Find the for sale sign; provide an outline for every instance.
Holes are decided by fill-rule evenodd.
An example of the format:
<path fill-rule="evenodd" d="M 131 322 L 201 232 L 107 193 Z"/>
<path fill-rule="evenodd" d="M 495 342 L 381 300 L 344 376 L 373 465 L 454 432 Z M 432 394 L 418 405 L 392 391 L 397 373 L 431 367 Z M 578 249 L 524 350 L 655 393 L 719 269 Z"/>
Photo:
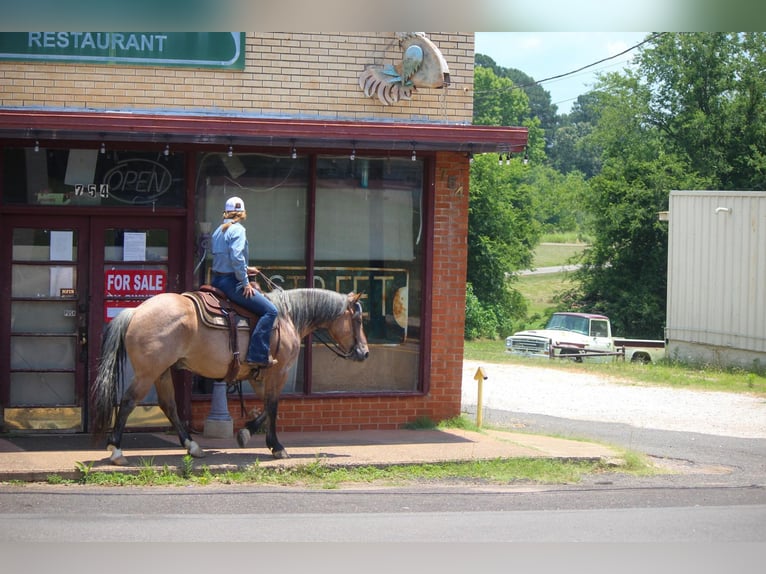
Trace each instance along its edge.
<path fill-rule="evenodd" d="M 167 274 L 165 270 L 157 269 L 146 270 L 124 269 L 110 269 L 105 271 L 105 297 L 124 297 L 128 298 L 143 297 L 150 297 L 166 291 L 167 279 Z"/>

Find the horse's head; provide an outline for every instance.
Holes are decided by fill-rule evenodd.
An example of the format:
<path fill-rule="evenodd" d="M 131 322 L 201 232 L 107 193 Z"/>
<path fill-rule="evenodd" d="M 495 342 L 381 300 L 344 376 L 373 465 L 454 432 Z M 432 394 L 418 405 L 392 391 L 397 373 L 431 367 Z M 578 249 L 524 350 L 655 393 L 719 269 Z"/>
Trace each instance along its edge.
<path fill-rule="evenodd" d="M 362 309 L 360 301 L 361 295 L 352 293 L 348 293 L 348 301 L 345 311 L 336 319 L 327 326 L 327 332 L 341 351 L 341 356 L 357 361 L 363 361 L 369 357 L 369 351 L 366 337 L 363 327 Z"/>

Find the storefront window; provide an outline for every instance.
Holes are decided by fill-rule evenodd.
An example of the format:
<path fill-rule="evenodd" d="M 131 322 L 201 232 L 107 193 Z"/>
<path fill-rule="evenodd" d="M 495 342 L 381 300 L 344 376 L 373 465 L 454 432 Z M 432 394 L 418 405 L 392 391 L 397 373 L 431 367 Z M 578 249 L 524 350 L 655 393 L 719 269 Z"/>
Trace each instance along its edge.
<path fill-rule="evenodd" d="M 370 358 L 362 363 L 339 361 L 329 349 L 315 345 L 312 364 L 312 393 L 344 392 L 414 391 L 418 389 L 420 345 L 420 313 L 423 229 L 422 195 L 423 179 L 423 162 L 408 159 L 359 158 L 352 160 L 347 157 L 322 157 L 318 158 L 315 224 L 315 283 L 340 292 L 362 292 L 366 331 L 370 347 Z"/>
<path fill-rule="evenodd" d="M 30 148 L 9 148 L 4 151 L 3 174 L 3 204 L 70 206 L 144 206 L 154 208 L 184 206 L 185 189 L 184 174 L 184 154 L 160 151 L 149 152 L 109 149 L 105 146 L 103 153 L 99 148 L 87 149 L 48 149 L 39 146 Z"/>
<path fill-rule="evenodd" d="M 251 265 L 257 266 L 272 282 L 285 290 L 309 285 L 346 293 L 353 291 L 363 293 L 365 328 L 370 346 L 370 358 L 364 362 L 343 361 L 321 343 L 322 332 L 313 338 L 310 382 L 304 375 L 304 349 L 285 388 L 284 393 L 368 393 L 417 391 L 419 382 L 421 295 L 423 261 L 424 223 L 422 200 L 423 162 L 403 159 L 318 156 L 315 180 L 310 175 L 308 158 L 249 154 L 216 153 L 200 155 L 196 189 L 198 241 L 194 271 L 198 284 L 210 283 L 212 256 L 208 251 L 210 235 L 220 223 L 225 199 L 235 195 L 245 200 Z M 195 393 L 209 393 L 213 382 L 195 376 Z M 312 280 L 307 281 L 307 252 L 313 243 Z M 314 229 L 313 239 L 307 236 L 308 229 Z M 262 288 L 267 292 L 271 287 L 262 281 Z"/>

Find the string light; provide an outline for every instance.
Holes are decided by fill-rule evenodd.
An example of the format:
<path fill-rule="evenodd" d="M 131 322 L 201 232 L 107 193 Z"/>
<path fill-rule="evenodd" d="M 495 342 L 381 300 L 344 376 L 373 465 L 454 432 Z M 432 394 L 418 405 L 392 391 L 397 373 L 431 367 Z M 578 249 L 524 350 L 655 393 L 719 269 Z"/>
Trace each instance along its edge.
<path fill-rule="evenodd" d="M 228 148 L 227 155 L 229 157 L 233 157 L 233 146 L 231 145 L 230 144 Z"/>
<path fill-rule="evenodd" d="M 523 165 L 528 165 L 529 161 L 528 150 L 527 152 L 527 148 L 525 145 L 524 152 L 523 161 Z"/>
<path fill-rule="evenodd" d="M 105 143 L 102 142 L 100 148 L 100 154 L 102 154 L 102 155 L 106 153 L 106 150 Z"/>
<path fill-rule="evenodd" d="M 295 140 L 292 140 L 292 144 L 291 157 L 292 159 L 296 159 L 297 157 L 297 153 L 295 145 Z"/>
<path fill-rule="evenodd" d="M 35 139 L 34 152 L 39 152 L 39 141 Z"/>
<path fill-rule="evenodd" d="M 415 146 L 414 142 L 412 142 L 412 148 L 411 161 L 416 161 L 417 159 L 416 153 Z"/>
<path fill-rule="evenodd" d="M 166 144 L 163 154 L 166 157 L 168 157 L 170 153 L 170 149 L 169 144 Z"/>
<path fill-rule="evenodd" d="M 349 158 L 352 161 L 354 161 L 356 156 L 355 148 L 355 144 L 352 144 L 353 147 L 352 148 Z"/>

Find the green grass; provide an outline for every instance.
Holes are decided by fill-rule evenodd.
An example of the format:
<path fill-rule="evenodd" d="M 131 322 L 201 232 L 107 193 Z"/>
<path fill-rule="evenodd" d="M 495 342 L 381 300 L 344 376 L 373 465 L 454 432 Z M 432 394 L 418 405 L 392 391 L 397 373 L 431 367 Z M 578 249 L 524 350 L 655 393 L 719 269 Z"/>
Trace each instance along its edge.
<path fill-rule="evenodd" d="M 513 286 L 518 290 L 527 302 L 529 322 L 522 328 L 542 328 L 555 305 L 555 296 L 562 291 L 571 287 L 570 273 L 558 273 L 534 275 L 519 275 Z M 583 243 L 573 244 L 549 243 L 541 243 L 535 250 L 533 266 L 536 268 L 570 264 L 576 256 L 582 252 L 587 245 Z M 575 242 L 577 237 L 567 238 L 562 236 L 561 241 L 569 239 Z M 548 235 L 544 240 L 550 241 L 556 238 Z"/>
<path fill-rule="evenodd" d="M 562 291 L 572 286 L 568 278 L 568 272 L 519 276 L 513 287 L 520 292 L 527 302 L 528 306 L 527 316 L 531 318 L 530 322 L 524 327 L 529 328 L 543 328 L 555 305 L 555 296 Z"/>
<path fill-rule="evenodd" d="M 535 248 L 533 264 L 537 268 L 568 264 L 588 246 L 582 243 L 574 244 L 548 243 L 542 243 Z"/>

